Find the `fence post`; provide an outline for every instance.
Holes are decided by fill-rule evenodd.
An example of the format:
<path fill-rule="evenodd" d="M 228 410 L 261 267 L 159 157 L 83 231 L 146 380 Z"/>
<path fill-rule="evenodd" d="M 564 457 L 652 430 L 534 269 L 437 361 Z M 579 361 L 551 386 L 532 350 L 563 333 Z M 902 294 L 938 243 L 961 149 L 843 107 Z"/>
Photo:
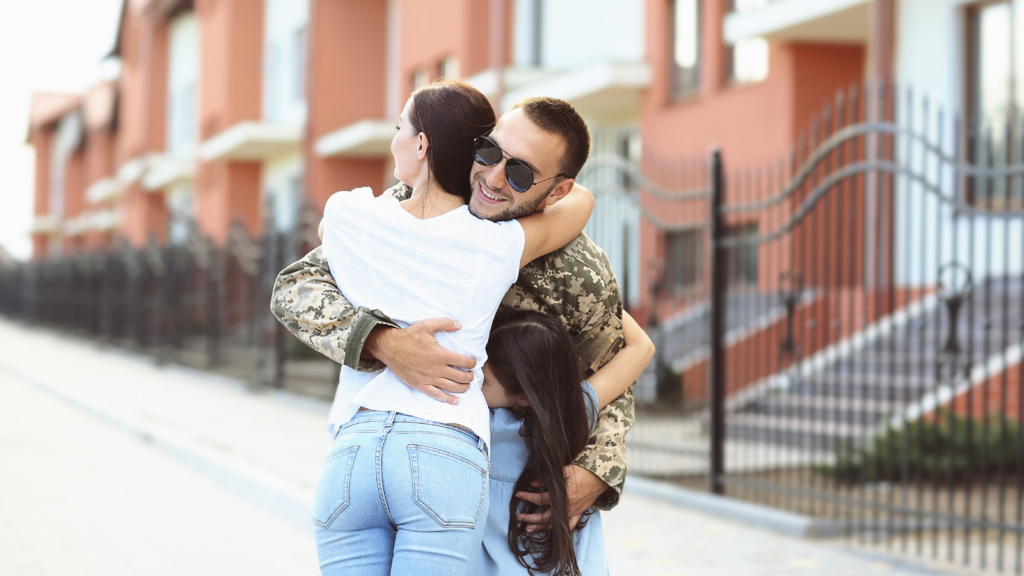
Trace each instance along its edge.
<path fill-rule="evenodd" d="M 720 245 L 725 233 L 720 209 L 723 202 L 724 182 L 721 151 L 716 148 L 711 151 L 710 177 L 711 181 L 710 223 L 711 239 L 711 283 L 709 325 L 710 362 L 709 369 L 710 431 L 710 467 L 708 480 L 710 493 L 722 495 L 726 492 L 723 481 L 724 469 L 724 443 L 725 429 L 724 425 L 725 367 L 725 330 L 726 274 L 724 248 Z"/>
<path fill-rule="evenodd" d="M 208 268 L 205 272 L 205 297 L 207 361 L 207 368 L 211 369 L 217 366 L 219 362 L 219 346 L 221 309 L 221 285 L 223 270 L 223 261 L 227 258 L 222 258 L 221 251 L 210 239 L 206 240 L 210 255 Z"/>
<path fill-rule="evenodd" d="M 287 359 L 286 340 L 286 334 L 284 326 L 271 316 L 273 329 L 272 333 L 273 343 L 273 364 L 272 383 L 273 387 L 283 389 L 285 384 L 285 371 Z M 271 292 L 276 284 L 276 274 L 284 267 L 290 264 L 296 253 L 297 240 L 293 240 L 294 233 L 287 235 L 276 233 L 277 243 L 275 254 L 275 264 L 271 272 L 273 280 L 271 282 Z"/>

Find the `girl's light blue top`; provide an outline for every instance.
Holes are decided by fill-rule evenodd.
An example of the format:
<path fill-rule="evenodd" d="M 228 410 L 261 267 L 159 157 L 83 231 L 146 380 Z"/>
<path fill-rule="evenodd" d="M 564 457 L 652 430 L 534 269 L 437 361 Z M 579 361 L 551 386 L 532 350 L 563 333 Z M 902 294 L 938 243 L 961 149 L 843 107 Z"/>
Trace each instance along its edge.
<path fill-rule="evenodd" d="M 485 575 L 525 575 L 529 573 L 516 559 L 508 546 L 509 504 L 514 493 L 514 485 L 525 466 L 529 452 L 523 438 L 519 433 L 521 422 L 515 418 L 510 410 L 499 408 L 491 410 L 491 462 L 489 496 L 489 506 L 481 555 L 477 565 L 477 573 Z M 605 576 L 609 573 L 606 558 L 600 513 L 595 511 L 582 529 L 574 533 L 576 555 L 579 568 L 584 576 Z M 596 420 L 597 397 L 593 387 L 584 380 L 583 388 L 586 399 L 589 427 L 593 430 Z"/>

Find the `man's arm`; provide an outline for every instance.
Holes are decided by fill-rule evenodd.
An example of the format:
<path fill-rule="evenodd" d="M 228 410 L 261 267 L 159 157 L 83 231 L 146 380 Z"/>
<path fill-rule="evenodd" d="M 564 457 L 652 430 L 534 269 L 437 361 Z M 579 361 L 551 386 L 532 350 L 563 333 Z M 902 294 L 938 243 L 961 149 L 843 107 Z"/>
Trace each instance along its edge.
<path fill-rule="evenodd" d="M 274 316 L 299 340 L 333 360 L 358 370 L 376 370 L 388 365 L 405 384 L 440 401 L 456 404 L 458 399 L 447 393 L 466 392 L 473 374 L 457 368 L 471 368 L 475 363 L 474 359 L 443 349 L 434 338 L 434 332 L 456 330 L 462 327 L 449 319 L 427 319 L 402 329 L 383 312 L 353 306 L 340 292 L 319 247 L 280 273 L 275 283 L 271 305 Z M 408 196 L 408 189 L 401 183 L 383 193 L 400 199 Z"/>
<path fill-rule="evenodd" d="M 298 339 L 318 352 L 339 363 L 361 370 L 375 370 L 385 367 L 379 361 L 361 358 L 363 345 L 376 326 L 399 327 L 383 312 L 353 306 L 338 289 L 327 263 L 322 257 L 321 248 L 317 247 L 300 260 L 288 266 L 278 275 L 274 285 L 271 307 L 273 315 Z"/>
<path fill-rule="evenodd" d="M 622 491 L 627 470 L 625 437 L 634 424 L 634 412 L 633 388 L 631 384 L 628 389 L 599 413 L 595 433 L 587 447 L 574 463 L 602 480 L 608 486 L 592 504 L 600 509 L 609 510 L 617 504 Z M 593 284 L 588 293 L 581 294 L 580 306 L 589 311 L 575 340 L 588 377 L 609 362 L 623 347 L 622 301 L 617 282 L 610 270 L 610 264 L 602 250 L 591 265 L 607 267 L 607 283 Z M 578 481 L 581 486 L 586 486 L 584 482 Z"/>
<path fill-rule="evenodd" d="M 573 251 L 575 262 L 562 258 L 557 269 L 524 269 L 521 278 L 540 288 L 545 277 L 554 272 L 573 276 L 574 297 L 569 299 L 560 294 L 545 295 L 554 301 L 554 309 L 566 319 L 581 357 L 587 378 L 610 361 L 623 346 L 622 329 L 622 304 L 619 289 L 606 256 L 599 248 L 590 244 L 590 249 L 584 245 Z M 625 438 L 634 421 L 632 385 L 622 395 L 600 411 L 595 433 L 586 449 L 566 470 L 572 516 L 577 516 L 592 505 L 607 511 L 617 504 L 622 490 L 627 469 Z M 543 310 L 528 292 L 518 291 L 504 303 L 514 307 Z M 523 493 L 516 496 L 534 503 L 543 505 L 544 493 Z M 546 513 L 523 518 L 527 522 L 542 527 L 549 522 Z M 589 242 L 584 235 L 578 242 Z"/>
<path fill-rule="evenodd" d="M 627 469 L 625 437 L 635 422 L 633 388 L 632 384 L 622 395 L 603 409 L 600 413 L 597 430 L 590 444 L 575 461 L 575 465 L 585 469 L 600 478 L 608 487 L 597 499 L 593 505 L 602 510 L 609 510 L 617 504 L 623 488 Z"/>
<path fill-rule="evenodd" d="M 302 342 L 331 359 L 357 370 L 372 371 L 388 365 L 405 384 L 440 401 L 457 404 L 459 400 L 448 393 L 467 391 L 473 372 L 466 372 L 455 367 L 470 368 L 476 363 L 472 358 L 452 352 L 438 345 L 433 335 L 437 331 L 458 330 L 462 326 L 450 319 L 426 319 L 402 329 L 381 311 L 353 306 L 340 292 L 318 247 L 280 273 L 275 283 L 271 307 L 275 317 Z"/>

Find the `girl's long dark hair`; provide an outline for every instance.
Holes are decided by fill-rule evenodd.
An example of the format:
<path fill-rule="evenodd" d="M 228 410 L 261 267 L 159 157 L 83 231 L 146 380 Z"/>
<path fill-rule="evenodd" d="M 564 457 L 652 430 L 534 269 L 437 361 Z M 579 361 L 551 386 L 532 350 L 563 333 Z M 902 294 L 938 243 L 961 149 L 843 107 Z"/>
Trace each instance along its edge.
<path fill-rule="evenodd" d="M 513 497 L 509 505 L 510 517 L 508 535 L 509 546 L 521 564 L 531 573 L 537 572 L 576 576 L 580 574 L 575 555 L 573 533 L 569 526 L 569 506 L 563 468 L 570 465 L 587 444 L 590 433 L 582 388 L 583 372 L 578 354 L 570 335 L 557 319 L 540 313 L 502 308 L 496 316 L 487 346 L 488 365 L 509 396 L 527 398 L 530 406 L 513 408 L 514 414 L 522 419 L 520 433 L 529 449 L 527 463 L 515 485 L 515 492 L 533 492 L 532 482 L 539 481 L 550 497 L 551 527 L 546 531 L 526 533 L 526 524 L 517 520 L 517 514 L 536 512 L 534 505 Z M 582 517 L 577 529 L 586 522 Z"/>

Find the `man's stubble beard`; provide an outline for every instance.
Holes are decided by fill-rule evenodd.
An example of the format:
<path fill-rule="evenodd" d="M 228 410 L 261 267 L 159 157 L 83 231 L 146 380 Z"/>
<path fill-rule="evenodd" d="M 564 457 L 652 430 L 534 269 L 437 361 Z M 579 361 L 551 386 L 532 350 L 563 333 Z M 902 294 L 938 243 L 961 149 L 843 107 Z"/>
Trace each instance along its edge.
<path fill-rule="evenodd" d="M 495 222 L 502 222 L 527 216 L 536 212 L 538 207 L 543 203 L 551 192 L 558 184 L 550 185 L 548 190 L 536 200 L 527 204 L 516 204 L 492 216 L 484 216 L 475 212 L 470 202 L 470 213 L 478 218 L 485 219 Z M 519 194 L 513 191 L 512 194 Z"/>

